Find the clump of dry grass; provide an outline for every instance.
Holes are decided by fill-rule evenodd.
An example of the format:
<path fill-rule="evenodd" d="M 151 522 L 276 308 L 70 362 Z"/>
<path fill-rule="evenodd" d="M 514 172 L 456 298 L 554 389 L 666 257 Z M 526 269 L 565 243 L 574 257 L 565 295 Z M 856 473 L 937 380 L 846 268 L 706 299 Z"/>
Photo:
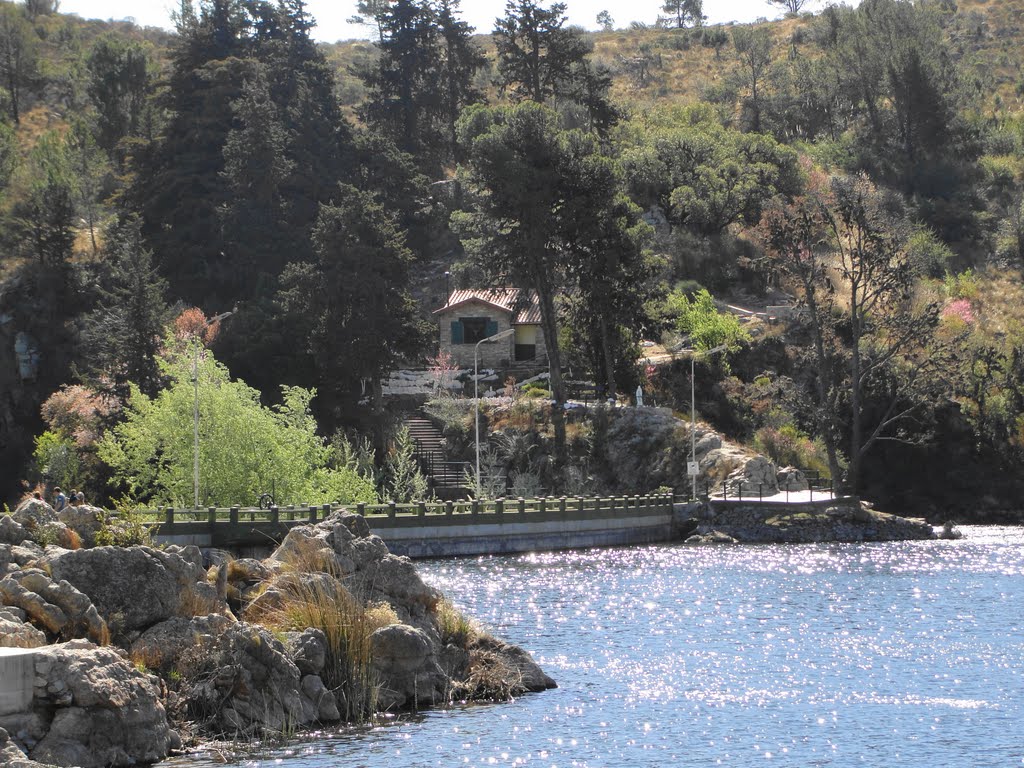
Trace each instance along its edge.
<path fill-rule="evenodd" d="M 481 636 L 481 630 L 475 622 L 468 618 L 460 611 L 446 598 L 442 598 L 436 607 L 435 614 L 439 633 L 442 644 L 447 645 L 451 644 L 463 649 L 468 649 L 472 643 Z"/>
<path fill-rule="evenodd" d="M 468 674 L 465 679 L 454 684 L 449 694 L 452 701 L 508 701 L 525 692 L 521 671 L 489 643 L 478 641 L 473 642 L 469 650 Z"/>
<path fill-rule="evenodd" d="M 326 686 L 335 692 L 343 719 L 359 722 L 375 712 L 379 683 L 372 665 L 372 652 L 370 637 L 376 629 L 400 622 L 391 605 L 383 603 L 362 605 L 339 580 L 329 550 L 318 549 L 314 541 L 303 543 L 289 560 L 289 571 L 277 579 L 274 585 L 283 595 L 284 600 L 261 615 L 261 623 L 274 630 L 287 631 L 301 631 L 307 628 L 319 628 L 326 637 L 326 662 L 321 676 Z"/>

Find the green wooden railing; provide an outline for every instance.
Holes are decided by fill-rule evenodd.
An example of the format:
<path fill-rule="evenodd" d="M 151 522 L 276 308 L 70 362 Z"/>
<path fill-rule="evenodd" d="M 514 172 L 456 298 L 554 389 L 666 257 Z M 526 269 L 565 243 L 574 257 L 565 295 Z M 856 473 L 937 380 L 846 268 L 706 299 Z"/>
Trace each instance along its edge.
<path fill-rule="evenodd" d="M 192 531 L 209 526 L 251 526 L 255 524 L 290 527 L 294 525 L 315 523 L 324 519 L 336 509 L 343 508 L 362 515 L 372 524 L 374 520 L 393 519 L 411 522 L 418 518 L 459 516 L 469 523 L 475 519 L 492 524 L 496 518 L 512 515 L 539 517 L 556 514 L 577 516 L 614 514 L 642 510 L 672 511 L 673 497 L 667 494 L 602 497 L 555 497 L 449 501 L 422 501 L 407 503 L 292 505 L 263 509 L 252 507 L 210 507 L 196 510 L 167 507 L 144 512 L 144 519 L 158 526 L 157 535 L 172 535 L 182 528 Z"/>

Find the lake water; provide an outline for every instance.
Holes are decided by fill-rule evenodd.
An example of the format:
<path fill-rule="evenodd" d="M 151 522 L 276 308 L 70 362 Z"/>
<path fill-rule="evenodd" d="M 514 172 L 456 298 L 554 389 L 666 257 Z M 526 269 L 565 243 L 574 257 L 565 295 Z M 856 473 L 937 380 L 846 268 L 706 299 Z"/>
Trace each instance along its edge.
<path fill-rule="evenodd" d="M 241 762 L 249 765 L 318 768 L 345 766 L 709 766 L 1024 766 L 1024 528 L 965 528 L 965 540 L 847 545 L 796 545 L 707 547 L 659 546 L 426 562 L 418 564 L 423 575 L 495 634 L 530 650 L 561 688 L 498 705 L 460 707 L 316 737 Z M 177 767 L 222 764 L 211 755 L 172 761 Z"/>

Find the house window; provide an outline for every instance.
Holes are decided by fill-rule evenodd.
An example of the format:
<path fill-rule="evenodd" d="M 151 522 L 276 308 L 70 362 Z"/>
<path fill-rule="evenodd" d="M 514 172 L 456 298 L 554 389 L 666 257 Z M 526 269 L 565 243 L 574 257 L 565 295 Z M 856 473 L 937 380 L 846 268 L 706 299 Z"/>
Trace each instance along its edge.
<path fill-rule="evenodd" d="M 475 344 L 499 331 L 497 322 L 485 317 L 464 317 L 452 323 L 452 344 Z"/>

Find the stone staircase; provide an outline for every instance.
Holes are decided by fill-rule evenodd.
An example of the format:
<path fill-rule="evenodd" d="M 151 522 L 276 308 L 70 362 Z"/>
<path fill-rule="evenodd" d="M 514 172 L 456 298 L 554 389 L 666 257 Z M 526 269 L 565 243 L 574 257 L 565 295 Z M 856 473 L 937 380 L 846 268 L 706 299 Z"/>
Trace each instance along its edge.
<path fill-rule="evenodd" d="M 454 491 L 464 491 L 466 471 L 468 464 L 464 462 L 452 462 L 447 460 L 444 449 L 444 437 L 440 430 L 421 412 L 415 412 L 405 417 L 403 422 L 416 444 L 416 454 L 421 470 L 431 483 L 431 488 L 440 495 L 448 495 Z"/>

